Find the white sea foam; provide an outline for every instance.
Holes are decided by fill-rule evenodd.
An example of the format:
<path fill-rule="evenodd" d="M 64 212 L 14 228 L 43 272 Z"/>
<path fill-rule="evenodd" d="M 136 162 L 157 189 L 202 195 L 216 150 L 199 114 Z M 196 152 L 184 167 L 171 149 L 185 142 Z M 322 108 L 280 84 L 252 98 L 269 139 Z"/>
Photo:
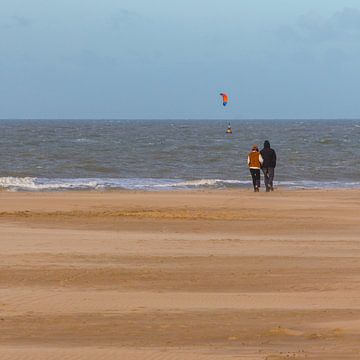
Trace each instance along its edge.
<path fill-rule="evenodd" d="M 10 190 L 17 191 L 15 190 L 35 191 L 58 190 L 85 189 L 95 189 L 102 185 L 94 179 L 48 179 L 44 178 L 22 177 L 0 177 L 0 188 L 4 188 Z"/>
<path fill-rule="evenodd" d="M 63 179 L 56 178 L 54 179 L 29 177 L 0 177 L 0 188 L 12 191 L 48 191 L 71 190 L 98 190 L 115 189 L 138 190 L 164 190 L 214 188 L 240 188 L 251 187 L 251 182 L 249 181 L 214 179 L 200 179 L 194 180 L 172 179 L 134 178 L 97 178 Z M 297 189 L 303 189 L 360 188 L 360 182 L 338 182 L 334 181 L 328 182 L 304 181 L 281 181 L 275 183 L 275 187 L 281 187 Z"/>
<path fill-rule="evenodd" d="M 279 186 L 290 188 L 301 189 L 329 189 L 350 188 L 360 188 L 360 182 L 353 182 L 331 181 L 314 181 L 304 180 L 302 181 L 284 181 L 278 182 Z"/>
<path fill-rule="evenodd" d="M 234 185 L 234 186 L 238 185 L 239 186 L 244 184 L 248 184 L 251 182 L 247 181 L 232 180 L 212 179 L 202 179 L 198 180 L 194 180 L 182 181 L 169 184 L 161 184 L 157 186 L 160 187 L 166 186 L 177 187 L 224 187 Z"/>

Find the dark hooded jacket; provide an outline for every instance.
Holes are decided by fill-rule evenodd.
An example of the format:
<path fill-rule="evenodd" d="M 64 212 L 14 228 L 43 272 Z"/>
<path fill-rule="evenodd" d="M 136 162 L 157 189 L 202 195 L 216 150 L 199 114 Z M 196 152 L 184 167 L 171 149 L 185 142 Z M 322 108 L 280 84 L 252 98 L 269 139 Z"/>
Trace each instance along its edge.
<path fill-rule="evenodd" d="M 270 147 L 270 145 L 269 141 L 266 140 L 264 143 L 264 147 L 260 152 L 263 159 L 263 167 L 266 168 L 270 168 L 268 167 L 275 168 L 276 166 L 276 154 L 274 150 Z"/>

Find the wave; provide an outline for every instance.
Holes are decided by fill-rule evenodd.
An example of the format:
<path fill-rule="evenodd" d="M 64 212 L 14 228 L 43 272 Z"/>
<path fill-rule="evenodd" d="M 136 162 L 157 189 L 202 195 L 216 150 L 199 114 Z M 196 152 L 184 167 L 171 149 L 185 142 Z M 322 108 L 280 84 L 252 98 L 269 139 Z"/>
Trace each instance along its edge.
<path fill-rule="evenodd" d="M 69 179 L 53 178 L 55 179 L 30 177 L 0 177 L 0 188 L 15 191 L 40 191 L 63 190 L 92 190 L 113 189 L 136 190 L 169 190 L 178 188 L 180 189 L 203 188 L 220 188 L 250 184 L 249 181 L 211 179 L 191 180 L 188 181 L 180 179 L 164 179 L 142 178 L 89 178 Z"/>
<path fill-rule="evenodd" d="M 110 189 L 137 190 L 150 190 L 154 191 L 184 189 L 215 189 L 238 188 L 248 188 L 252 186 L 250 181 L 215 179 L 199 179 L 195 180 L 173 179 L 135 178 L 80 178 L 76 179 L 56 178 L 52 179 L 46 178 L 24 177 L 0 177 L 0 188 L 12 191 L 53 191 L 76 190 L 105 190 Z M 295 189 L 315 189 L 360 188 L 360 182 L 351 182 L 329 181 L 325 182 L 313 181 L 277 181 L 274 186 Z"/>
<path fill-rule="evenodd" d="M 360 182 L 355 182 L 333 181 L 318 181 L 305 180 L 301 181 L 284 181 L 278 182 L 279 186 L 288 188 L 301 189 L 347 189 L 347 188 L 351 189 L 360 188 Z"/>
<path fill-rule="evenodd" d="M 0 177 L 0 188 L 2 188 L 15 191 L 19 190 L 28 191 L 36 191 L 59 190 L 68 190 L 75 189 L 73 190 L 86 189 L 95 189 L 99 186 L 98 182 L 94 179 L 52 179 L 44 178 L 22 177 Z"/>

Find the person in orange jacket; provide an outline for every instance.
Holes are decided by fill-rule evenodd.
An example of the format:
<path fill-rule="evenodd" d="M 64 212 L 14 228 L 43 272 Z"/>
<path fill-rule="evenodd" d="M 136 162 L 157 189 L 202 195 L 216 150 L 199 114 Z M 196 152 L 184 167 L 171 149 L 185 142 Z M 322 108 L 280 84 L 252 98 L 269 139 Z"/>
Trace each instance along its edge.
<path fill-rule="evenodd" d="M 259 192 L 260 184 L 260 170 L 262 166 L 263 162 L 263 159 L 260 153 L 257 145 L 253 145 L 251 151 L 248 155 L 248 165 L 252 178 L 254 190 L 254 192 Z"/>

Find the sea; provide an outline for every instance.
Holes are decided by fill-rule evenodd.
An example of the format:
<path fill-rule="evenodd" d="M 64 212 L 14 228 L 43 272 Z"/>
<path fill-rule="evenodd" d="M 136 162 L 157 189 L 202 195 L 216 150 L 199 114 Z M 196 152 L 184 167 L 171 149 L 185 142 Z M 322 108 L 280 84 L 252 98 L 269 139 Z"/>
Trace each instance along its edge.
<path fill-rule="evenodd" d="M 155 190 L 251 188 L 251 179 L 247 164 L 247 155 L 254 143 L 261 148 L 265 140 L 269 140 L 276 152 L 278 161 L 275 173 L 275 187 L 293 189 L 319 189 L 360 188 L 360 120 L 231 120 L 232 134 L 226 134 L 228 121 L 218 120 L 31 120 L 0 120 L 0 189 L 11 191 L 46 191 L 123 189 L 134 190 Z"/>

